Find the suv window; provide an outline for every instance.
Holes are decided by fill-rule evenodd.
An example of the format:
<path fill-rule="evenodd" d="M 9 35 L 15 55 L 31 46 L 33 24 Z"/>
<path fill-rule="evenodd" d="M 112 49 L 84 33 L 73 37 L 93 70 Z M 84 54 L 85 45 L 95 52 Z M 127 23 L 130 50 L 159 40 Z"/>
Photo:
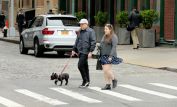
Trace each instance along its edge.
<path fill-rule="evenodd" d="M 32 27 L 38 27 L 42 26 L 44 18 L 42 16 L 38 16 L 40 17 L 37 17 L 32 25 Z"/>
<path fill-rule="evenodd" d="M 67 26 L 78 26 L 78 22 L 77 18 L 69 17 L 48 17 L 47 20 L 46 24 L 47 22 L 47 26 L 64 26 L 62 25 Z"/>

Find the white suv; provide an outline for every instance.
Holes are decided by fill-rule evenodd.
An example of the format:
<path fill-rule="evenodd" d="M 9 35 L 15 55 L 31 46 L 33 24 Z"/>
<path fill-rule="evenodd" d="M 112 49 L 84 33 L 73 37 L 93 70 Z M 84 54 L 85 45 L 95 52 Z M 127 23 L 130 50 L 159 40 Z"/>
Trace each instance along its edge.
<path fill-rule="evenodd" d="M 71 51 L 75 42 L 77 36 L 76 31 L 78 31 L 80 27 L 79 26 L 78 21 L 76 17 L 71 15 L 38 15 L 40 16 L 36 16 L 29 24 L 28 28 L 23 31 L 20 38 L 20 43 L 19 47 L 21 55 L 22 54 L 27 54 L 29 49 L 33 49 L 34 51 L 34 55 L 37 57 L 41 56 L 45 51 L 58 51 L 56 52 L 60 55 L 62 55 L 67 51 Z"/>

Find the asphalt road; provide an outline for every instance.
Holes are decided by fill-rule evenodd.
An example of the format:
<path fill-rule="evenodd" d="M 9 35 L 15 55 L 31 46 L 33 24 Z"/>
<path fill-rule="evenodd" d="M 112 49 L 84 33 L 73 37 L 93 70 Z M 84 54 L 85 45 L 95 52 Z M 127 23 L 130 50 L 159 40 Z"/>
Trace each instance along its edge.
<path fill-rule="evenodd" d="M 176 107 L 177 103 L 177 75 L 176 73 L 163 70 L 149 68 L 133 65 L 123 63 L 112 67 L 118 80 L 118 87 L 110 91 L 101 91 L 100 88 L 104 86 L 104 80 L 102 71 L 95 71 L 96 59 L 89 59 L 89 63 L 91 80 L 91 84 L 89 88 L 83 89 L 77 88 L 81 83 L 81 79 L 79 71 L 77 69 L 77 58 L 72 58 L 68 66 L 65 71 L 69 73 L 70 77 L 68 86 L 58 86 L 54 85 L 54 82 L 50 80 L 50 76 L 52 72 L 56 72 L 60 73 L 66 62 L 68 61 L 69 57 L 65 56 L 64 58 L 58 57 L 55 52 L 46 53 L 42 58 L 35 58 L 31 50 L 28 55 L 20 55 L 17 44 L 9 43 L 0 41 L 0 103 L 0 107 L 51 107 L 55 106 L 60 107 L 119 107 Z"/>

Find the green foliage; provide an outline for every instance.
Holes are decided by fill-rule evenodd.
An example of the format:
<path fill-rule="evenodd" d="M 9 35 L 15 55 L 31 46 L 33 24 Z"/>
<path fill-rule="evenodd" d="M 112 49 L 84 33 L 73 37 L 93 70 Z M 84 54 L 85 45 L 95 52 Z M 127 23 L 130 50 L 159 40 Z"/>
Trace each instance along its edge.
<path fill-rule="evenodd" d="M 123 28 L 127 26 L 129 21 L 128 18 L 128 12 L 126 11 L 123 11 L 119 12 L 116 16 L 116 21 L 119 25 L 122 29 Z"/>
<path fill-rule="evenodd" d="M 152 27 L 153 23 L 154 22 L 158 20 L 159 19 L 159 15 L 157 11 L 153 10 L 143 10 L 145 11 L 141 11 L 142 23 L 144 28 L 146 29 L 150 29 Z"/>
<path fill-rule="evenodd" d="M 108 19 L 108 15 L 107 12 L 103 12 L 99 11 L 98 12 L 94 17 L 96 24 L 96 25 L 100 26 L 104 26 L 106 23 Z"/>
<path fill-rule="evenodd" d="M 86 18 L 86 13 L 81 11 L 77 12 L 76 11 L 75 16 L 76 16 L 78 20 L 80 20 L 84 18 Z"/>

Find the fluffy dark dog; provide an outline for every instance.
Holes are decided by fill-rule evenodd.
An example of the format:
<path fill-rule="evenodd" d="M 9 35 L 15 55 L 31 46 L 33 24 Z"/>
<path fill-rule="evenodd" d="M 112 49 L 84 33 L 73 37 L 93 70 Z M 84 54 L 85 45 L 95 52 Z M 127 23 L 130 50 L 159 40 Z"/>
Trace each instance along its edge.
<path fill-rule="evenodd" d="M 54 84 L 55 83 L 56 86 L 57 84 L 58 83 L 56 82 L 61 81 L 60 85 L 61 87 L 64 79 L 66 81 L 65 85 L 69 84 L 68 83 L 69 75 L 68 73 L 63 73 L 59 75 L 56 73 L 52 73 L 51 78 L 51 80 L 55 80 Z"/>

